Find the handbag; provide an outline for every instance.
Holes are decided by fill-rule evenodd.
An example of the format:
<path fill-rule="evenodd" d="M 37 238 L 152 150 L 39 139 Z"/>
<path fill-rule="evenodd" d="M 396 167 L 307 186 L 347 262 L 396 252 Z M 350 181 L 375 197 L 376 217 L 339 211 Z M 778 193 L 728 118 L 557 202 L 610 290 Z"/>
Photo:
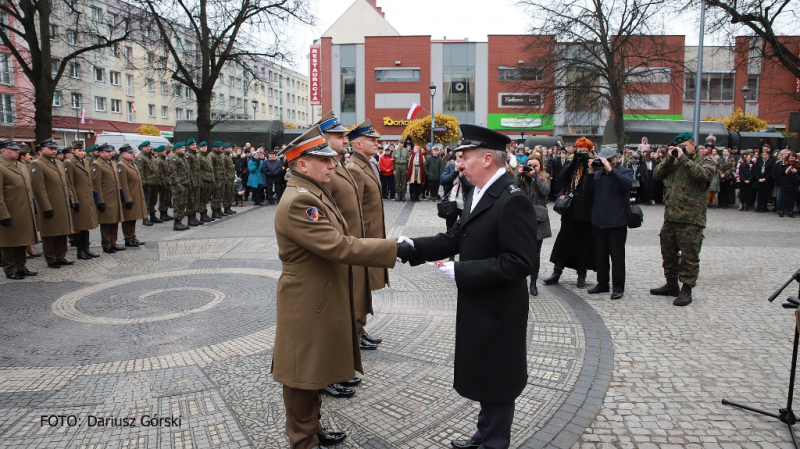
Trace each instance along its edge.
<path fill-rule="evenodd" d="M 533 204 L 533 206 L 536 217 L 537 222 L 544 222 L 549 220 L 547 208 L 545 206 L 538 204 Z"/>
<path fill-rule="evenodd" d="M 573 193 L 571 192 L 567 193 L 565 188 L 556 198 L 554 202 L 553 210 L 560 215 L 563 215 L 569 212 L 571 208 L 573 197 Z"/>
<path fill-rule="evenodd" d="M 631 204 L 628 209 L 627 220 L 627 227 L 631 229 L 641 227 L 643 220 L 643 212 L 641 208 L 637 205 Z"/>
<path fill-rule="evenodd" d="M 457 201 L 449 201 L 449 195 L 445 195 L 441 201 L 437 203 L 437 215 L 441 218 L 446 219 L 455 217 L 458 214 Z M 460 191 L 460 183 L 457 188 L 456 196 Z"/>

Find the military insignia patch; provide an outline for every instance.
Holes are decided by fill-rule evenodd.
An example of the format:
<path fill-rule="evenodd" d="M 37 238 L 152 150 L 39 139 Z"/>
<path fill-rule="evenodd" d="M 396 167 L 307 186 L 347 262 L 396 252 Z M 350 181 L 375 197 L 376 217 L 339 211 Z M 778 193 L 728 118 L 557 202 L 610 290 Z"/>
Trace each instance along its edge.
<path fill-rule="evenodd" d="M 65 167 L 65 173 L 69 172 L 68 171 L 68 167 Z"/>
<path fill-rule="evenodd" d="M 92 168 L 92 173 L 95 173 L 97 170 L 96 166 L 95 168 Z"/>
<path fill-rule="evenodd" d="M 298 187 L 298 192 L 301 193 L 307 193 L 309 192 L 306 188 L 302 187 Z"/>
<path fill-rule="evenodd" d="M 306 210 L 306 213 L 310 220 L 314 222 L 317 222 L 319 218 L 318 211 L 316 207 L 311 207 Z"/>
<path fill-rule="evenodd" d="M 521 190 L 513 185 L 509 185 L 510 192 L 513 193 L 520 191 Z"/>
<path fill-rule="evenodd" d="M 118 173 L 122 173 L 122 169 L 120 167 L 118 170 Z"/>
<path fill-rule="evenodd" d="M 35 174 L 37 170 L 35 168 L 31 170 L 31 174 Z"/>

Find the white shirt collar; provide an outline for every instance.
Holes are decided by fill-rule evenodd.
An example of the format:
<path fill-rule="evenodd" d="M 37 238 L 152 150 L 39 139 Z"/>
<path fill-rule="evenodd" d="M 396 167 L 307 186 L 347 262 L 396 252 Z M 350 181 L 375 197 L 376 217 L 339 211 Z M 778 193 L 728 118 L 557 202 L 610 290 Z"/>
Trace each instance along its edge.
<path fill-rule="evenodd" d="M 482 197 L 484 192 L 496 181 L 506 173 L 506 169 L 504 167 L 497 170 L 497 171 L 484 186 L 483 188 L 474 187 L 472 202 L 470 212 L 472 212 Z"/>

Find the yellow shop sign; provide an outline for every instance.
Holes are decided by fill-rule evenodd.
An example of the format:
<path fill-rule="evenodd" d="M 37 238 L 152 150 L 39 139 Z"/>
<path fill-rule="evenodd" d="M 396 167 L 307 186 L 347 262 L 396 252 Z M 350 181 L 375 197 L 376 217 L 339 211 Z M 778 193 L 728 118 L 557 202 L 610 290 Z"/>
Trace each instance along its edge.
<path fill-rule="evenodd" d="M 386 126 L 407 126 L 410 122 L 407 120 L 395 120 L 390 117 L 384 117 L 383 120 L 383 125 Z"/>

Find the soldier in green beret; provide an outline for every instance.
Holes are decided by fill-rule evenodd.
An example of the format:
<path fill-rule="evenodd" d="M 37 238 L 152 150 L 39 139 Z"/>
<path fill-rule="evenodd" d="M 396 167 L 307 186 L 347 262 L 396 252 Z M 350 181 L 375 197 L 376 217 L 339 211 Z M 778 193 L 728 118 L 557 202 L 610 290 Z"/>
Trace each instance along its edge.
<path fill-rule="evenodd" d="M 163 223 L 163 220 L 158 218 L 155 212 L 159 194 L 160 180 L 160 167 L 157 161 L 157 157 L 151 149 L 151 145 L 149 141 L 145 141 L 138 145 L 139 153 L 136 157 L 135 162 L 138 169 L 143 187 L 147 211 L 149 218 L 147 216 L 143 218 L 143 225 L 147 226 L 151 226 L 155 223 Z"/>
<path fill-rule="evenodd" d="M 169 166 L 166 160 L 168 156 L 166 152 L 167 146 L 163 145 L 159 145 L 154 151 L 158 154 L 156 159 L 159 172 L 158 205 L 158 210 L 160 215 L 160 219 L 166 222 L 174 218 L 168 214 L 168 210 L 171 206 L 171 190 L 169 182 Z"/>
<path fill-rule="evenodd" d="M 211 202 L 212 218 L 216 219 L 225 217 L 228 214 L 224 214 L 221 209 L 223 203 L 222 200 L 225 190 L 225 165 L 222 158 L 225 157 L 223 151 L 223 142 L 215 140 L 212 144 L 212 151 L 209 156 L 214 174 L 215 182 L 211 197 Z"/>
<path fill-rule="evenodd" d="M 185 142 L 176 142 L 173 154 L 167 158 L 168 171 L 172 197 L 174 218 L 173 230 L 182 231 L 189 229 L 189 226 L 183 224 L 182 219 L 187 215 L 188 191 L 191 185 L 190 170 L 186 154 Z"/>
<path fill-rule="evenodd" d="M 198 144 L 199 154 L 198 159 L 200 171 L 201 184 L 201 188 L 197 194 L 196 207 L 195 209 L 200 211 L 200 221 L 205 222 L 215 221 L 215 219 L 209 216 L 207 212 L 207 208 L 213 191 L 215 186 L 215 179 L 214 175 L 213 162 L 208 151 L 207 141 L 203 141 Z"/>
<path fill-rule="evenodd" d="M 197 197 L 200 193 L 202 186 L 199 161 L 197 154 L 197 144 L 194 138 L 191 138 L 186 141 L 186 157 L 189 167 L 189 178 L 190 184 L 187 193 L 186 213 L 188 218 L 188 222 L 189 226 L 194 226 L 203 225 L 206 223 L 197 219 L 197 214 L 200 210 L 197 206 Z"/>
<path fill-rule="evenodd" d="M 702 230 L 706 227 L 707 191 L 716 170 L 716 163 L 710 158 L 697 154 L 697 148 L 691 133 L 686 132 L 680 134 L 673 139 L 664 161 L 658 165 L 654 173 L 655 180 L 664 180 L 666 187 L 664 221 L 660 234 L 660 243 L 666 284 L 661 287 L 649 290 L 652 295 L 677 296 L 673 303 L 677 306 L 688 306 L 692 301 L 692 290 L 696 283 L 699 272 L 699 256 L 704 235 Z M 683 283 L 682 287 L 678 286 L 679 281 Z"/>
<path fill-rule="evenodd" d="M 237 213 L 231 209 L 235 198 L 234 184 L 235 174 L 235 166 L 233 162 L 231 146 L 233 145 L 229 142 L 225 142 L 223 146 L 224 155 L 222 159 L 224 163 L 224 190 L 222 194 L 223 205 L 224 207 L 223 213 L 229 215 Z"/>

